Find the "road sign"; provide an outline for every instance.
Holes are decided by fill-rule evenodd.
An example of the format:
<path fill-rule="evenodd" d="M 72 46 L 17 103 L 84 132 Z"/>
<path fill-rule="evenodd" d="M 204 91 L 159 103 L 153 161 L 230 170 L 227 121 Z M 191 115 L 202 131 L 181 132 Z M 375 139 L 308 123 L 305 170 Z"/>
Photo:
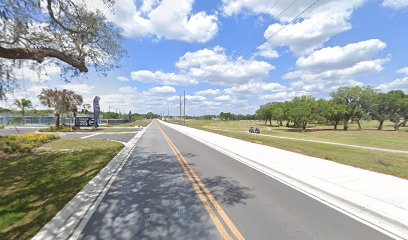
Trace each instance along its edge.
<path fill-rule="evenodd" d="M 75 119 L 75 126 L 78 127 L 90 127 L 94 126 L 95 122 L 94 118 L 90 117 L 78 117 L 76 118 Z"/>

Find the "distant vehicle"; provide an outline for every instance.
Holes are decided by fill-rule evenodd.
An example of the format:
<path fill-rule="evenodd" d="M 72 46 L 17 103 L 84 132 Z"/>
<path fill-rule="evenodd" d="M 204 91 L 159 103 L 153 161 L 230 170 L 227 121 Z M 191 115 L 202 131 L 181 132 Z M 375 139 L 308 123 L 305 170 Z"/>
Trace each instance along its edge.
<path fill-rule="evenodd" d="M 255 131 L 256 134 L 260 134 L 260 129 L 256 128 Z"/>
<path fill-rule="evenodd" d="M 249 133 L 254 133 L 254 128 L 252 127 L 249 128 Z"/>

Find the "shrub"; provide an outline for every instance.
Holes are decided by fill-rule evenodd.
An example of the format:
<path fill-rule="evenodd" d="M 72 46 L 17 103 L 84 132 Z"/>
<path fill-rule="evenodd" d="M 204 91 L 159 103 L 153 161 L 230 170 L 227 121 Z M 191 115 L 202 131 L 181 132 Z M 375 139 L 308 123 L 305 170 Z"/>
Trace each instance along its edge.
<path fill-rule="evenodd" d="M 26 153 L 31 151 L 32 149 L 37 147 L 44 143 L 60 138 L 59 136 L 48 134 L 32 133 L 28 133 L 28 134 L 9 136 L 4 136 L 0 137 L 0 151 L 6 153 L 15 153 L 17 152 L 22 153 Z"/>
<path fill-rule="evenodd" d="M 68 126 L 62 126 L 58 128 L 53 127 L 45 128 L 38 130 L 41 132 L 70 132 L 71 130 L 71 128 Z M 77 129 L 78 128 L 74 126 L 72 127 L 72 131 L 76 131 Z"/>

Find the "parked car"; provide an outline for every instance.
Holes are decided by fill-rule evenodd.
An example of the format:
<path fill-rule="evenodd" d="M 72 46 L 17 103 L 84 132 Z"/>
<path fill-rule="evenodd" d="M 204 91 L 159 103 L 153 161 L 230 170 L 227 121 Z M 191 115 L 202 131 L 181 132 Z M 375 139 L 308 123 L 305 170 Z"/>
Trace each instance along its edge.
<path fill-rule="evenodd" d="M 249 133 L 254 133 L 254 128 L 252 127 L 249 128 Z"/>
<path fill-rule="evenodd" d="M 256 128 L 255 131 L 256 134 L 260 134 L 260 129 Z"/>

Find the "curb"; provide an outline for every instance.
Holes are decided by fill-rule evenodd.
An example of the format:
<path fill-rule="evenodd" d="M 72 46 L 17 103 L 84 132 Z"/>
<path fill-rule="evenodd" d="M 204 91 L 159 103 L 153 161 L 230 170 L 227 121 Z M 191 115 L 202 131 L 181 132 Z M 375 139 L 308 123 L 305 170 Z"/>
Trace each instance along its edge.
<path fill-rule="evenodd" d="M 129 158 L 138 141 L 151 124 L 148 124 L 142 131 L 138 132 L 112 160 L 72 199 L 31 239 L 36 240 L 69 239 L 77 239 L 88 221 L 111 185 L 122 168 Z"/>
<path fill-rule="evenodd" d="M 211 148 L 224 154 L 275 179 L 333 208 L 395 239 L 408 239 L 408 219 L 400 221 L 386 214 L 391 210 L 394 212 L 404 210 L 399 208 L 359 194 L 332 184 L 327 183 L 322 188 L 321 182 L 319 187 L 301 179 L 300 173 L 289 174 L 282 172 L 238 154 L 217 145 L 209 142 L 186 131 L 183 131 L 177 128 L 178 125 L 160 121 L 163 124 L 206 145 Z M 365 205 L 359 204 L 352 200 L 364 197 L 370 204 Z M 373 202 L 381 207 L 373 209 L 366 205 L 373 205 Z M 344 194 L 347 198 L 335 194 L 336 191 Z M 294 178 L 295 174 L 299 176 Z"/>

